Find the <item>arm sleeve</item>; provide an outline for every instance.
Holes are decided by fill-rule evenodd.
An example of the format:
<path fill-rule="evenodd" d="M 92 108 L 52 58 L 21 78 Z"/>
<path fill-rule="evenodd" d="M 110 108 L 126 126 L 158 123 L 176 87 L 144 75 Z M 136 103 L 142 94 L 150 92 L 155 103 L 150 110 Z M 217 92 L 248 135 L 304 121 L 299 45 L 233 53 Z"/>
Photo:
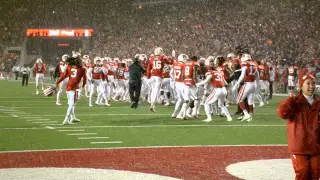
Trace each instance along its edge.
<path fill-rule="evenodd" d="M 87 70 L 86 77 L 87 79 L 91 81 L 92 79 L 92 68 L 90 68 Z"/>
<path fill-rule="evenodd" d="M 141 71 L 141 73 L 145 73 L 147 71 L 140 65 L 139 64 Z"/>
<path fill-rule="evenodd" d="M 290 97 L 284 100 L 278 105 L 277 112 L 280 118 L 285 119 L 291 119 L 294 115 L 296 110 L 295 109 L 296 104 L 295 103 L 294 97 Z"/>
<path fill-rule="evenodd" d="M 82 87 L 84 88 L 86 84 L 87 80 L 86 70 L 83 68 L 83 80 Z"/>
<path fill-rule="evenodd" d="M 241 68 L 241 74 L 237 82 L 235 83 L 238 84 L 239 84 L 244 80 L 247 68 L 246 66 L 245 66 Z"/>
<path fill-rule="evenodd" d="M 66 78 L 67 78 L 69 74 L 68 75 L 69 72 L 67 68 L 65 72 L 63 75 L 56 83 L 57 85 Z"/>
<path fill-rule="evenodd" d="M 212 75 L 208 75 L 205 80 L 202 81 L 198 83 L 197 82 L 197 86 L 205 85 L 205 84 L 209 83 L 212 78 Z"/>
<path fill-rule="evenodd" d="M 147 78 L 150 79 L 151 75 L 151 64 L 152 66 L 151 61 L 149 61 L 147 67 Z"/>

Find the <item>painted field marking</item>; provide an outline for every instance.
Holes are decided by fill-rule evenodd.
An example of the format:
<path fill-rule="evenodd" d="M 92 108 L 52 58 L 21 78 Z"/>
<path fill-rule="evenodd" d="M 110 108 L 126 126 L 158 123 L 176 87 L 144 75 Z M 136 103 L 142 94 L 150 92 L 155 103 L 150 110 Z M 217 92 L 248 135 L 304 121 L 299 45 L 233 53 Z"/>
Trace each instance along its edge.
<path fill-rule="evenodd" d="M 47 123 L 57 123 L 57 121 L 40 121 L 36 122 L 31 122 L 36 124 Z"/>
<path fill-rule="evenodd" d="M 113 147 L 105 148 L 107 147 L 95 148 L 79 148 L 59 149 L 40 149 L 32 150 L 34 149 L 26 150 L 21 150 L 9 151 L 11 150 L 4 151 L 0 151 L 0 153 L 12 153 L 31 152 L 42 152 L 61 151 L 73 151 L 78 150 L 76 151 L 89 150 L 104 150 L 123 149 L 151 149 L 170 148 L 192 148 L 207 147 L 211 148 L 220 147 L 274 147 L 286 147 L 289 145 L 285 144 L 240 144 L 234 145 L 230 144 L 228 145 L 191 145 L 171 146 L 133 146 L 117 147 Z"/>
<path fill-rule="evenodd" d="M 29 128 L 0 128 L 0 132 L 2 130 L 29 130 L 42 129 L 42 130 L 46 128 L 40 127 L 31 127 Z"/>
<path fill-rule="evenodd" d="M 119 144 L 124 142 L 121 141 L 109 141 L 105 142 L 89 142 L 92 144 Z"/>
<path fill-rule="evenodd" d="M 57 127 L 59 128 L 64 129 L 71 128 L 69 129 L 78 128 L 84 129 L 93 128 L 156 128 L 175 127 L 286 127 L 286 125 L 251 125 L 249 124 L 227 125 L 201 124 L 191 124 L 189 125 L 139 125 L 133 126 L 135 125 L 121 126 L 83 126 L 65 127 Z"/>
<path fill-rule="evenodd" d="M 51 119 L 29 119 L 25 121 L 31 122 L 34 121 L 49 121 Z"/>
<path fill-rule="evenodd" d="M 21 119 L 40 119 L 44 117 L 38 117 L 40 116 L 32 117 L 34 116 L 30 117 L 32 116 L 28 117 L 21 117 Z"/>
<path fill-rule="evenodd" d="M 49 126 L 45 126 L 46 128 L 51 129 L 56 129 L 53 127 Z"/>
<path fill-rule="evenodd" d="M 60 132 L 84 132 L 86 130 L 80 129 L 78 130 L 57 130 Z"/>
<path fill-rule="evenodd" d="M 110 137 L 80 137 L 77 139 L 107 139 Z"/>
<path fill-rule="evenodd" d="M 48 124 L 46 125 L 55 126 L 63 126 L 63 124 Z"/>
<path fill-rule="evenodd" d="M 98 133 L 71 133 L 73 134 L 68 134 L 66 135 L 72 136 L 85 135 L 95 135 Z"/>
<path fill-rule="evenodd" d="M 9 118 L 10 117 L 11 118 L 13 116 L 0 116 L 0 118 Z"/>
<path fill-rule="evenodd" d="M 17 118 L 20 116 L 13 114 L 10 116 Z"/>

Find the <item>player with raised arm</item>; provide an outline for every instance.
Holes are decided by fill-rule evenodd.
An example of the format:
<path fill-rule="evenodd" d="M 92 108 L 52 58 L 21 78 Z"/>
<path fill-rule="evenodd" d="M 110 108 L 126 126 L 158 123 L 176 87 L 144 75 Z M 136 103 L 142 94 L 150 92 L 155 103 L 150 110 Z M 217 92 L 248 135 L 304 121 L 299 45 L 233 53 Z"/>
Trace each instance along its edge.
<path fill-rule="evenodd" d="M 253 108 L 254 96 L 256 84 L 259 84 L 259 76 L 256 62 L 253 61 L 251 55 L 249 54 L 243 54 L 241 58 L 241 74 L 239 78 L 233 87 L 233 89 L 234 93 L 240 84 L 240 83 L 244 81 L 244 84 L 240 90 L 238 94 L 237 101 L 238 102 L 240 107 L 244 114 L 244 115 L 241 121 L 248 121 L 248 122 L 252 121 Z M 246 109 L 244 99 L 248 98 L 249 112 Z"/>
<path fill-rule="evenodd" d="M 207 122 L 211 122 L 212 120 L 211 113 L 212 115 L 212 110 L 211 105 L 218 101 L 218 105 L 221 109 L 223 114 L 227 115 L 227 121 L 230 122 L 232 121 L 232 118 L 225 104 L 227 93 L 225 77 L 223 69 L 221 65 L 223 64 L 225 60 L 222 56 L 218 56 L 215 60 L 216 61 L 216 65 L 215 69 L 208 73 L 206 79 L 196 84 L 197 87 L 204 85 L 210 82 L 213 87 L 213 91 L 211 93 L 207 98 L 204 104 L 205 111 L 208 118 L 202 121 Z"/>
<path fill-rule="evenodd" d="M 69 78 L 66 88 L 67 95 L 68 99 L 68 107 L 65 119 L 64 118 L 63 124 L 73 124 L 73 122 L 79 122 L 80 120 L 75 117 L 75 103 L 77 99 L 77 89 L 79 89 L 79 84 L 81 80 L 81 78 L 83 82 L 82 87 L 84 87 L 86 83 L 86 72 L 85 68 L 82 67 L 82 62 L 80 57 L 71 57 L 67 59 L 68 65 L 64 74 L 56 83 L 56 85 L 57 85 L 64 80 L 64 79 Z"/>
<path fill-rule="evenodd" d="M 172 64 L 172 61 L 167 58 L 167 56 L 165 56 L 162 48 L 161 47 L 157 47 L 154 51 L 154 56 L 150 57 L 147 68 L 147 78 L 149 79 L 149 83 L 151 83 L 151 104 L 149 108 L 149 109 L 151 112 L 155 112 L 155 107 L 156 101 L 158 98 L 158 96 L 160 89 L 163 77 L 163 72 L 164 64 Z"/>

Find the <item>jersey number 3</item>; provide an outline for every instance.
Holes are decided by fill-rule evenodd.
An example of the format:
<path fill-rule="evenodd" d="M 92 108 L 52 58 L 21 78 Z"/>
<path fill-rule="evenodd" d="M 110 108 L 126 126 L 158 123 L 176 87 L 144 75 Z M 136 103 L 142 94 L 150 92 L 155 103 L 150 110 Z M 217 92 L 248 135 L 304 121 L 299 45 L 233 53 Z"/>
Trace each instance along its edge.
<path fill-rule="evenodd" d="M 71 70 L 72 74 L 71 75 L 72 78 L 76 78 L 77 74 L 77 69 L 73 68 Z"/>

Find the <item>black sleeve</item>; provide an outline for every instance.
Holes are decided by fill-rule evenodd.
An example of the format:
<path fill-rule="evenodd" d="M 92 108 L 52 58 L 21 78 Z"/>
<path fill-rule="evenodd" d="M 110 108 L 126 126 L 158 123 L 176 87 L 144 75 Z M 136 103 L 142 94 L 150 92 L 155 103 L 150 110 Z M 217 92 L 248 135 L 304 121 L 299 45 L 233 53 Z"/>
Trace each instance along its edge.
<path fill-rule="evenodd" d="M 57 65 L 54 72 L 54 78 L 57 78 L 58 77 L 60 73 L 59 72 L 59 65 Z"/>
<path fill-rule="evenodd" d="M 140 64 L 140 67 L 141 73 L 145 73 L 146 71 Z"/>

